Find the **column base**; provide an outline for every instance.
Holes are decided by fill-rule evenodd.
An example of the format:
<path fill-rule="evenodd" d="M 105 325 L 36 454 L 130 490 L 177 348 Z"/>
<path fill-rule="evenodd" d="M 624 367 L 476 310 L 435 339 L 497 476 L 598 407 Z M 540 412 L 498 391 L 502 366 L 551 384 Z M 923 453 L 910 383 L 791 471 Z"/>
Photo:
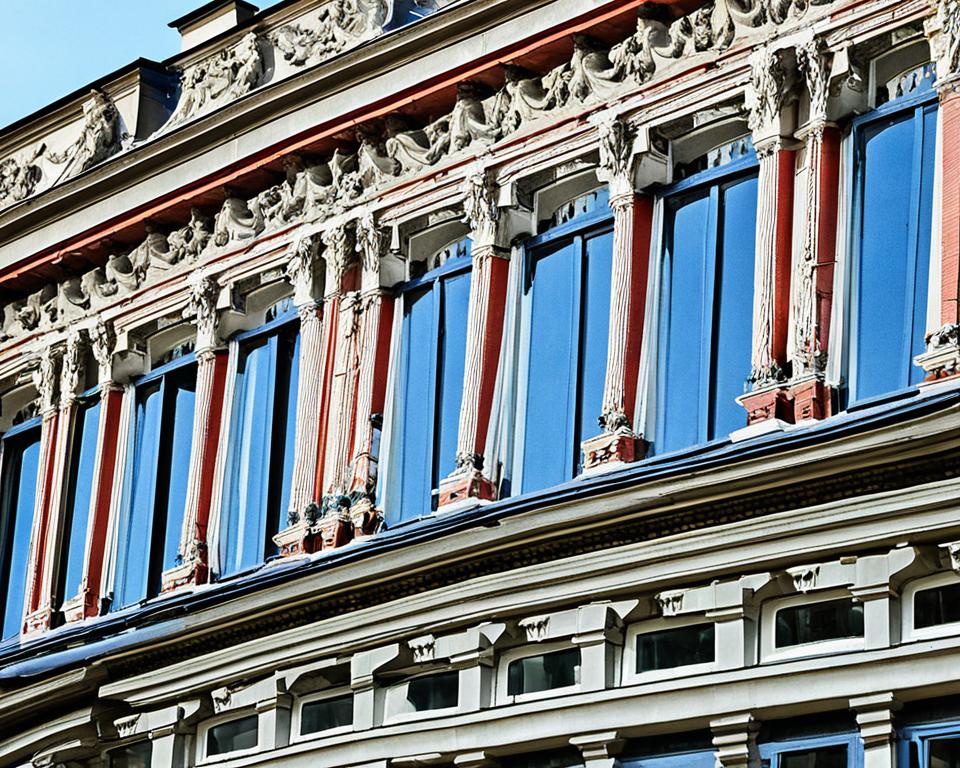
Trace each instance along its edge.
<path fill-rule="evenodd" d="M 776 384 L 771 386 L 760 388 L 741 396 L 736 399 L 747 411 L 747 426 L 772 419 L 776 419 L 786 423 L 794 423 L 792 402 L 785 384 Z"/>
<path fill-rule="evenodd" d="M 53 612 L 51 606 L 44 606 L 31 613 L 26 616 L 24 622 L 24 635 L 29 636 L 48 631 L 52 626 Z"/>
<path fill-rule="evenodd" d="M 98 615 L 99 611 L 99 600 L 97 595 L 90 591 L 82 588 L 79 593 L 65 602 L 62 606 L 61 611 L 64 617 L 65 623 L 74 623 L 89 617 Z"/>
<path fill-rule="evenodd" d="M 923 384 L 935 383 L 958 376 L 960 376 L 960 324 L 950 324 L 931 334 L 928 338 L 928 350 L 915 358 L 914 362 L 921 367 L 927 374 Z"/>
<path fill-rule="evenodd" d="M 323 550 L 341 547 L 349 542 L 353 537 L 353 520 L 345 510 L 336 512 L 330 512 L 316 524 L 315 528 L 318 532 Z"/>
<path fill-rule="evenodd" d="M 643 458 L 646 453 L 647 445 L 645 441 L 628 429 L 624 428 L 611 432 L 604 432 L 597 436 L 584 441 L 581 445 L 584 456 L 584 471 L 609 464 L 630 463 Z"/>
<path fill-rule="evenodd" d="M 793 422 L 798 423 L 810 420 L 819 420 L 832 416 L 832 392 L 820 378 L 813 377 L 791 382 L 789 390 L 789 397 L 793 402 Z"/>
<path fill-rule="evenodd" d="M 497 497 L 496 485 L 483 475 L 482 471 L 471 466 L 459 468 L 441 481 L 439 490 L 438 509 L 446 507 L 469 500 L 482 501 L 494 501 Z"/>
<path fill-rule="evenodd" d="M 285 557 L 311 554 L 322 549 L 321 537 L 311 524 L 303 520 L 282 530 L 272 538 L 277 546 L 281 557 Z"/>
<path fill-rule="evenodd" d="M 373 500 L 367 496 L 358 500 L 351 506 L 350 515 L 352 526 L 352 534 L 351 541 L 355 542 L 368 538 L 376 533 L 381 529 L 383 522 L 382 514 L 375 506 Z"/>
<path fill-rule="evenodd" d="M 168 593 L 187 586 L 194 586 L 206 583 L 209 571 L 206 562 L 197 558 L 186 561 L 163 573 L 161 579 L 161 594 Z"/>

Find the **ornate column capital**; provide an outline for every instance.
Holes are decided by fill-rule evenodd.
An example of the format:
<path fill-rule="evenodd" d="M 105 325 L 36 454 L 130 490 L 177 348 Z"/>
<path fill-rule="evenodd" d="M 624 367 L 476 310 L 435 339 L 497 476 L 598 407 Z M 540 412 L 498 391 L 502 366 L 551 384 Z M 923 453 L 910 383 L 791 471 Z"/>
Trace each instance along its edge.
<path fill-rule="evenodd" d="M 748 125 L 753 135 L 753 140 L 758 156 L 764 156 L 781 147 L 784 136 L 792 133 L 784 123 L 784 108 L 793 98 L 796 74 L 792 65 L 784 60 L 784 51 L 764 46 L 750 54 L 751 77 L 745 93 L 745 103 L 748 113 Z"/>
<path fill-rule="evenodd" d="M 61 368 L 61 379 L 60 383 L 61 393 L 61 407 L 66 407 L 76 402 L 77 397 L 83 389 L 86 359 L 86 355 L 90 348 L 90 343 L 88 333 L 85 329 L 73 329 L 69 334 L 67 340 Z"/>
<path fill-rule="evenodd" d="M 635 191 L 633 183 L 633 169 L 635 157 L 634 148 L 635 129 L 619 118 L 610 116 L 597 122 L 600 160 L 597 172 L 598 179 L 608 184 L 610 192 L 610 203 L 613 208 L 632 204 Z"/>
<path fill-rule="evenodd" d="M 953 0 L 937 0 L 936 5 L 936 14 L 925 22 L 925 32 L 930 42 L 931 54 L 936 66 L 937 78 L 936 87 L 942 94 L 955 91 L 958 83 L 960 71 L 960 4 Z"/>
<path fill-rule="evenodd" d="M 342 292 L 342 284 L 344 276 L 354 262 L 355 254 L 353 232 L 344 223 L 321 232 L 321 238 L 323 246 L 322 256 L 325 262 L 325 278 L 324 297 L 327 298 L 338 295 Z"/>
<path fill-rule="evenodd" d="M 810 102 L 809 114 L 805 131 L 822 131 L 828 119 L 827 105 L 832 54 L 827 53 L 822 39 L 818 37 L 811 37 L 810 39 L 798 45 L 796 49 L 797 66 L 803 75 Z"/>
<path fill-rule="evenodd" d="M 196 272 L 189 277 L 190 294 L 183 315 L 186 319 L 194 319 L 197 329 L 196 350 L 199 355 L 204 352 L 213 350 L 220 342 L 218 330 L 219 316 L 217 305 L 220 293 L 220 286 L 216 279 L 201 272 Z"/>
<path fill-rule="evenodd" d="M 320 235 L 315 234 L 299 238 L 290 245 L 285 273 L 294 288 L 294 304 L 299 308 L 306 305 L 315 306 L 323 291 L 322 280 L 324 269 L 324 263 L 321 257 L 322 241 Z"/>
<path fill-rule="evenodd" d="M 38 366 L 32 374 L 32 381 L 38 392 L 39 398 L 40 413 L 44 418 L 55 413 L 58 407 L 59 393 L 58 386 L 60 382 L 63 354 L 63 349 L 59 347 L 47 347 L 40 356 Z"/>
<path fill-rule="evenodd" d="M 366 211 L 356 220 L 355 229 L 355 249 L 359 257 L 361 272 L 361 290 L 365 292 L 374 291 L 380 288 L 380 262 L 387 251 L 388 241 L 372 212 Z"/>
<path fill-rule="evenodd" d="M 471 231 L 472 253 L 487 256 L 501 246 L 500 210 L 498 205 L 499 189 L 491 172 L 481 167 L 475 167 L 464 180 L 462 187 L 463 195 L 462 202 L 464 213 L 463 222 L 469 225 Z"/>
<path fill-rule="evenodd" d="M 89 333 L 91 351 L 98 365 L 98 383 L 102 386 L 113 383 L 113 356 L 116 348 L 117 336 L 112 322 L 105 322 L 101 320 Z"/>

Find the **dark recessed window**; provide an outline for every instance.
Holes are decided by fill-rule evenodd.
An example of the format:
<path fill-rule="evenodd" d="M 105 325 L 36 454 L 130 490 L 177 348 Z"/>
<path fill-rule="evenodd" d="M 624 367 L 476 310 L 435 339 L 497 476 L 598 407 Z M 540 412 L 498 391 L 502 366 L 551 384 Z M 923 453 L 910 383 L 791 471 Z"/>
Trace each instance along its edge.
<path fill-rule="evenodd" d="M 929 768 L 960 768 L 960 739 L 935 739 L 930 742 L 929 749 Z"/>
<path fill-rule="evenodd" d="M 638 673 L 713 662 L 715 658 L 715 631 L 714 624 L 710 623 L 668 629 L 637 635 L 637 662 L 636 669 Z"/>
<path fill-rule="evenodd" d="M 457 707 L 458 701 L 458 672 L 447 672 L 439 674 L 414 679 L 409 682 L 407 688 L 407 699 L 417 712 Z"/>
<path fill-rule="evenodd" d="M 351 693 L 346 695 L 315 701 L 304 704 L 301 710 L 301 734 L 313 733 L 352 725 L 353 719 L 353 697 Z"/>
<path fill-rule="evenodd" d="M 779 768 L 847 768 L 847 746 L 841 746 L 826 747 L 802 751 L 783 753 L 779 756 Z"/>
<path fill-rule="evenodd" d="M 211 727 L 207 733 L 207 756 L 211 756 L 254 748 L 258 745 L 258 719 L 256 714 L 244 717 Z"/>
<path fill-rule="evenodd" d="M 580 651 L 577 647 L 529 657 L 512 662 L 508 668 L 508 695 L 513 696 L 572 686 L 578 683 L 580 662 Z"/>
<path fill-rule="evenodd" d="M 955 622 L 960 622 L 960 583 L 917 591 L 914 598 L 914 628 L 918 629 Z"/>
<path fill-rule="evenodd" d="M 863 605 L 850 599 L 834 600 L 788 607 L 777 611 L 775 636 L 776 646 L 782 648 L 810 643 L 864 636 Z"/>
<path fill-rule="evenodd" d="M 127 746 L 112 750 L 108 754 L 110 768 L 151 768 L 152 743 L 146 740 L 131 744 Z"/>

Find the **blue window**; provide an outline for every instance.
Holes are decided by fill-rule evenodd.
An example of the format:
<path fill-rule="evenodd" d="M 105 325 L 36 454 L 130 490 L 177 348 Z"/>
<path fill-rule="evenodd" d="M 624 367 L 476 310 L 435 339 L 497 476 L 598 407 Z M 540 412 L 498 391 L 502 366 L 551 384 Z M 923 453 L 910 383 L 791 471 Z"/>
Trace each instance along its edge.
<path fill-rule="evenodd" d="M 858 734 L 850 733 L 800 738 L 763 744 L 759 748 L 763 768 L 861 768 L 863 763 L 862 754 L 862 743 Z"/>
<path fill-rule="evenodd" d="M 464 373 L 471 263 L 469 240 L 461 240 L 456 248 L 448 248 L 449 257 L 443 264 L 399 288 L 403 311 L 397 383 L 391 427 L 389 472 L 384 510 L 388 522 L 394 523 L 431 513 L 436 507 L 438 483 L 456 468 L 456 453 Z"/>
<path fill-rule="evenodd" d="M 852 255 L 853 275 L 852 328 L 850 346 L 849 398 L 853 403 L 905 389 L 921 381 L 925 373 L 911 361 L 924 350 L 927 306 L 935 160 L 937 104 L 932 85 L 932 70 L 928 65 L 915 91 L 890 101 L 854 122 L 854 198 Z"/>
<path fill-rule="evenodd" d="M 19 635 L 23 619 L 30 544 L 36 499 L 40 458 L 40 419 L 33 419 L 9 430 L 2 440 L 2 503 L 0 525 L 0 594 L 3 612 L 2 640 Z"/>
<path fill-rule="evenodd" d="M 688 751 L 681 751 L 651 755 L 622 757 L 620 762 L 624 768 L 713 768 L 716 764 L 716 752 L 712 749 L 697 749 Z"/>
<path fill-rule="evenodd" d="M 299 370 L 299 332 L 288 312 L 263 328 L 242 336 L 238 341 L 238 358 L 231 418 L 227 478 L 220 524 L 220 575 L 226 575 L 254 567 L 277 552 L 272 538 L 285 523 L 292 477 Z"/>
<path fill-rule="evenodd" d="M 135 405 L 127 454 L 130 460 L 124 508 L 118 535 L 118 552 L 113 607 L 122 609 L 159 593 L 162 573 L 176 565 L 186 502 L 195 405 L 196 367 L 192 354 L 173 361 L 142 377 L 135 386 Z"/>
<path fill-rule="evenodd" d="M 73 442 L 70 459 L 64 524 L 65 538 L 61 552 L 60 593 L 63 599 L 69 599 L 79 594 L 84 572 L 87 540 L 95 480 L 94 476 L 100 417 L 100 399 L 95 393 L 80 400 L 73 427 Z"/>
<path fill-rule="evenodd" d="M 744 393 L 751 366 L 757 179 L 755 156 L 751 153 L 723 167 L 696 174 L 669 189 L 664 200 L 664 231 L 660 287 L 657 375 L 657 419 L 653 449 L 660 454 L 720 438 L 747 423 L 744 410 L 734 399 Z"/>
<path fill-rule="evenodd" d="M 900 731 L 898 745 L 898 765 L 910 768 L 960 768 L 960 722 L 948 722 L 910 726 Z"/>
<path fill-rule="evenodd" d="M 598 418 L 602 407 L 608 341 L 613 235 L 607 188 L 601 188 L 563 207 L 556 214 L 549 229 L 527 242 L 523 305 L 524 322 L 523 345 L 526 365 L 522 407 L 522 444 L 518 467 L 521 493 L 546 488 L 573 478 L 582 466 L 581 442 L 599 434 Z"/>

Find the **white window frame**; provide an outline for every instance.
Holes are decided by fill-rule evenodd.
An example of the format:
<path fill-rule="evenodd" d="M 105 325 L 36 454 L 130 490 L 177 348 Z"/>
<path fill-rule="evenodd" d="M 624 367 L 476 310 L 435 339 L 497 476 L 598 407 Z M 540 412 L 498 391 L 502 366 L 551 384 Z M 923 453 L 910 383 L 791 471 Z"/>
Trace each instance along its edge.
<path fill-rule="evenodd" d="M 196 755 L 198 765 L 207 764 L 222 761 L 240 756 L 251 755 L 259 753 L 261 749 L 260 718 L 258 711 L 250 706 L 241 709 L 233 710 L 208 719 L 199 726 L 197 733 Z M 211 729 L 228 722 L 243 719 L 252 715 L 257 717 L 257 745 L 251 748 L 243 749 L 220 753 L 215 755 L 207 755 L 207 746 L 208 734 Z"/>
<path fill-rule="evenodd" d="M 350 694 L 355 707 L 356 703 L 353 690 L 348 686 L 342 686 L 335 688 L 330 688 L 297 698 L 291 717 L 290 743 L 308 741 L 340 734 L 354 732 L 353 720 L 348 726 L 340 726 L 305 734 L 301 734 L 302 716 L 302 710 L 305 705 L 324 700 L 339 698 Z"/>
<path fill-rule="evenodd" d="M 626 630 L 622 659 L 622 685 L 645 683 L 709 673 L 718 670 L 718 639 L 716 631 L 717 622 L 701 615 L 687 615 L 675 617 L 661 617 L 630 624 Z M 677 666 L 671 668 L 641 672 L 636 672 L 637 648 L 637 637 L 659 631 L 707 624 L 714 626 L 714 660 L 710 662 Z"/>
<path fill-rule="evenodd" d="M 865 646 L 866 626 L 863 636 L 811 642 L 780 649 L 775 646 L 776 615 L 780 610 L 801 605 L 810 605 L 842 599 L 857 602 L 847 590 L 824 590 L 826 591 L 795 595 L 769 601 L 763 605 L 761 617 L 760 650 L 761 663 L 765 663 L 825 655 L 850 651 L 863 650 Z"/>
<path fill-rule="evenodd" d="M 461 692 L 461 683 L 459 670 L 447 669 L 434 669 L 406 677 L 400 682 L 383 688 L 383 725 L 395 724 L 452 715 L 460 712 Z M 400 700 L 406 702 L 409 684 L 413 681 L 418 679 L 440 675 L 453 672 L 457 675 L 457 702 L 456 706 L 428 710 L 408 712 L 398 712 L 393 702 Z"/>
<path fill-rule="evenodd" d="M 911 581 L 903 590 L 901 600 L 902 622 L 902 638 L 904 642 L 923 640 L 960 634 L 960 622 L 952 622 L 918 629 L 914 627 L 914 601 L 917 593 L 928 589 L 951 585 L 960 584 L 960 575 L 952 571 L 948 571 Z"/>
<path fill-rule="evenodd" d="M 498 666 L 496 678 L 496 694 L 495 699 L 497 704 L 511 704 L 556 697 L 579 692 L 582 687 L 583 661 L 583 654 L 581 648 L 568 639 L 533 645 L 527 645 L 512 649 L 502 654 Z M 577 677 L 577 681 L 574 685 L 534 692 L 520 694 L 512 696 L 508 694 L 508 672 L 510 664 L 521 659 L 548 654 L 558 650 L 577 649 L 581 651 Z"/>

